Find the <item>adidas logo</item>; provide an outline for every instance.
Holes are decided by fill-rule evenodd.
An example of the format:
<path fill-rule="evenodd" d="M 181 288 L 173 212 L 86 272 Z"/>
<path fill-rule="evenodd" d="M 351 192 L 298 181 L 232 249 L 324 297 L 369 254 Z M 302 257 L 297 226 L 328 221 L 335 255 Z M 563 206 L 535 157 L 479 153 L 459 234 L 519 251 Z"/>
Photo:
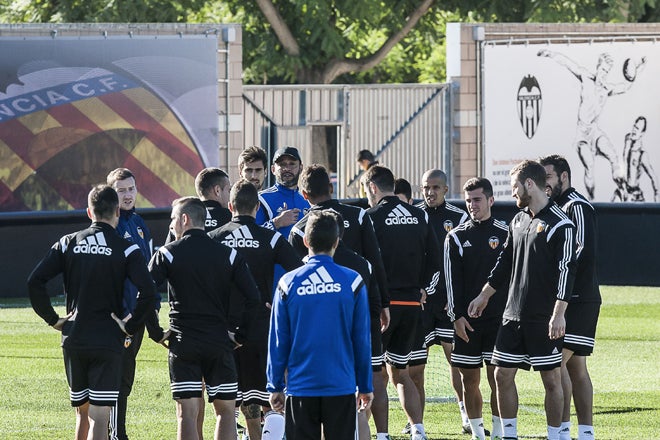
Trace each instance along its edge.
<path fill-rule="evenodd" d="M 462 247 L 472 247 L 472 245 L 469 240 L 466 240 L 462 245 Z"/>
<path fill-rule="evenodd" d="M 207 208 L 206 214 L 205 227 L 210 228 L 208 227 L 212 227 L 214 228 L 218 226 L 218 223 L 216 219 L 213 219 L 210 213 Z"/>
<path fill-rule="evenodd" d="M 418 220 L 416 217 L 412 216 L 410 212 L 406 209 L 403 206 L 399 205 L 392 210 L 388 215 L 388 217 L 385 221 L 385 225 L 397 225 L 414 224 L 418 224 Z"/>
<path fill-rule="evenodd" d="M 131 240 L 132 238 L 132 237 L 128 231 L 126 231 L 123 236 L 124 239 Z"/>
<path fill-rule="evenodd" d="M 553 348 L 552 354 L 557 354 L 559 353 L 557 348 L 555 348 L 557 347 Z"/>
<path fill-rule="evenodd" d="M 297 288 L 296 293 L 301 296 L 308 295 L 326 293 L 335 293 L 341 291 L 341 283 L 335 283 L 330 275 L 324 267 L 320 267 L 306 279 L 303 281 L 301 286 Z"/>
<path fill-rule="evenodd" d="M 229 235 L 223 239 L 222 244 L 232 248 L 259 248 L 260 242 L 253 237 L 247 226 L 242 226 L 235 230 Z"/>
<path fill-rule="evenodd" d="M 76 245 L 73 249 L 73 253 L 78 254 L 82 254 L 105 255 L 110 256 L 112 253 L 112 248 L 107 247 L 107 243 L 104 236 L 102 232 L 99 232 L 94 235 L 91 235 L 87 237 L 81 242 Z"/>

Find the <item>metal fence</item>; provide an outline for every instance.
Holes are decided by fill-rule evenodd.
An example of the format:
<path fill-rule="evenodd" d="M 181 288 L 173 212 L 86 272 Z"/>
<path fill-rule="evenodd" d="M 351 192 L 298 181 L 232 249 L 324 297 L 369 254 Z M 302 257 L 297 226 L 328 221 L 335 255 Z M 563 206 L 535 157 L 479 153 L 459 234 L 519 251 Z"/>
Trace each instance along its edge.
<path fill-rule="evenodd" d="M 391 168 L 396 176 L 405 178 L 413 184 L 414 197 L 421 197 L 416 186 L 425 170 L 431 168 L 442 168 L 451 178 L 451 87 L 447 84 L 429 84 L 417 85 L 397 84 L 393 85 L 309 85 L 283 86 L 245 86 L 243 90 L 244 104 L 244 127 L 245 145 L 259 145 L 271 153 L 281 145 L 293 145 L 298 147 L 305 163 L 317 162 L 326 165 L 336 176 L 338 198 L 350 198 L 358 195 L 360 170 L 356 160 L 358 152 L 363 149 L 370 150 L 380 163 Z"/>

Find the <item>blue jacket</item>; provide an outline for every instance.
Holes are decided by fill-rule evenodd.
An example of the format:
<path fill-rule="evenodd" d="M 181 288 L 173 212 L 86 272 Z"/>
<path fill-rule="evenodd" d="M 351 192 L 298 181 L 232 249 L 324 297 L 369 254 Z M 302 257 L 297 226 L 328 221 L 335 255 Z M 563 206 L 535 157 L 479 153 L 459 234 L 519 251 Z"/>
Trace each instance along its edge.
<path fill-rule="evenodd" d="M 331 257 L 326 255 L 310 256 L 305 265 L 284 275 L 279 283 L 273 303 L 270 328 L 267 373 L 267 391 L 272 392 L 283 392 L 285 387 L 285 371 L 287 371 L 286 390 L 288 395 L 304 397 L 336 396 L 353 394 L 357 387 L 362 394 L 372 392 L 372 377 L 369 309 L 366 290 L 362 278 L 354 271 L 334 263 Z"/>
<path fill-rule="evenodd" d="M 153 252 L 153 241 L 150 232 L 142 218 L 137 214 L 134 208 L 130 210 L 120 210 L 120 218 L 116 230 L 119 235 L 130 242 L 138 245 L 143 255 L 146 263 L 150 260 Z M 126 279 L 124 284 L 123 309 L 123 317 L 134 312 L 137 299 L 138 289 L 130 280 Z M 158 305 L 155 307 L 160 308 L 160 295 L 157 295 Z"/>
<path fill-rule="evenodd" d="M 260 192 L 259 195 L 260 207 L 256 216 L 256 223 L 270 229 L 275 229 L 272 219 L 281 213 L 285 209 L 299 208 L 301 211 L 297 220 L 302 219 L 306 212 L 310 208 L 310 204 L 305 200 L 300 192 L 296 189 L 290 189 L 280 184 L 276 184 Z M 288 237 L 293 225 L 276 230 L 286 238 Z M 286 203 L 286 208 L 283 207 Z"/>

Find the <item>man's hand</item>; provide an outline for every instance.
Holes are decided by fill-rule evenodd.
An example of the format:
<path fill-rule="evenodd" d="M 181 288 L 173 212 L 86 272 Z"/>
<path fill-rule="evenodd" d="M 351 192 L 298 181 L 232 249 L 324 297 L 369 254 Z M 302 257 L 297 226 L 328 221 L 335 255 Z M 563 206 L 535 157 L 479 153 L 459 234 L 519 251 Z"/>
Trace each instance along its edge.
<path fill-rule="evenodd" d="M 163 337 L 158 342 L 158 344 L 160 344 L 166 348 L 170 349 L 169 348 L 169 338 L 171 335 L 171 330 L 167 329 L 169 330 L 164 331 Z"/>
<path fill-rule="evenodd" d="M 64 325 L 69 319 L 73 314 L 73 312 L 70 312 L 70 313 L 63 317 L 58 318 L 57 322 L 51 326 L 53 327 L 53 328 L 58 331 L 62 331 L 62 329 Z"/>
<path fill-rule="evenodd" d="M 235 338 L 235 332 L 228 331 L 228 335 L 230 340 L 234 343 L 234 349 L 236 349 L 242 346 L 242 344 L 238 343 Z"/>
<path fill-rule="evenodd" d="M 483 311 L 486 307 L 490 298 L 483 293 L 483 290 L 475 299 L 471 301 L 468 307 L 468 315 L 473 318 L 477 318 L 480 317 Z"/>
<path fill-rule="evenodd" d="M 389 307 L 386 307 L 381 309 L 380 317 L 381 329 L 381 333 L 385 332 L 389 326 L 390 322 L 390 312 Z"/>
<path fill-rule="evenodd" d="M 549 322 L 549 339 L 554 340 L 561 338 L 565 333 L 566 322 L 563 314 L 553 314 Z"/>
<path fill-rule="evenodd" d="M 122 319 L 118 318 L 114 312 L 111 314 L 112 319 L 115 320 L 115 321 L 120 328 L 122 332 L 128 336 L 133 336 L 129 334 L 128 334 L 125 327 L 126 323 Z"/>
<path fill-rule="evenodd" d="M 269 397 L 269 401 L 272 409 L 278 412 L 284 412 L 285 408 L 285 397 L 284 393 L 280 392 L 275 392 L 277 393 L 271 393 Z"/>
<path fill-rule="evenodd" d="M 420 305 L 422 309 L 423 310 L 424 310 L 424 306 L 426 303 L 427 298 L 428 296 L 426 290 L 422 288 L 421 290 L 420 288 L 420 293 L 421 297 L 420 298 Z"/>
<path fill-rule="evenodd" d="M 284 202 L 282 212 L 272 220 L 274 225 L 276 229 L 278 229 L 292 225 L 296 223 L 299 219 L 299 215 L 301 210 L 298 208 L 294 208 L 287 211 L 287 206 Z"/>
<path fill-rule="evenodd" d="M 469 323 L 465 317 L 460 317 L 454 321 L 455 335 L 459 337 L 467 343 L 469 342 L 469 337 L 466 330 L 469 330 L 470 332 L 474 331 L 474 330 Z"/>
<path fill-rule="evenodd" d="M 553 52 L 547 49 L 542 49 L 537 52 L 537 56 L 544 57 L 551 57 L 555 54 Z"/>
<path fill-rule="evenodd" d="M 373 392 L 369 393 L 358 393 L 357 402 L 358 412 L 362 412 L 366 411 L 370 408 L 374 398 L 374 396 Z"/>

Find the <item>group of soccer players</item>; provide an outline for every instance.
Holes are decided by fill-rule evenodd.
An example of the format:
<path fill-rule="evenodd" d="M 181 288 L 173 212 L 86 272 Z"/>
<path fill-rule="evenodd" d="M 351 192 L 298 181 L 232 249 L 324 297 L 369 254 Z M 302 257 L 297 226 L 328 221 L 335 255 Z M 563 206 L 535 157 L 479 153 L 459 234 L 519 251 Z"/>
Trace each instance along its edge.
<path fill-rule="evenodd" d="M 34 270 L 28 281 L 33 308 L 46 322 L 62 332 L 66 372 L 77 417 L 76 438 L 107 438 L 128 438 L 125 428 L 126 399 L 131 389 L 144 323 L 151 339 L 168 347 L 171 390 L 177 405 L 178 435 L 181 439 L 202 438 L 205 387 L 216 414 L 216 438 L 236 439 L 235 402 L 240 403 L 250 440 L 292 438 L 320 438 L 322 425 L 325 439 L 371 438 L 367 416 L 372 415 L 377 440 L 389 439 L 387 382 L 393 383 L 409 423 L 403 430 L 414 440 L 427 439 L 424 423 L 424 371 L 430 345 L 440 345 L 447 359 L 465 433 L 476 439 L 517 439 L 518 398 L 514 380 L 518 368 L 539 370 L 546 393 L 545 405 L 549 440 L 570 440 L 571 396 L 578 416 L 578 440 L 593 439 L 592 390 L 585 358 L 592 352 L 600 300 L 595 264 L 596 224 L 593 206 L 571 187 L 569 163 L 558 155 L 521 163 L 511 170 L 512 194 L 521 210 L 509 225 L 492 217 L 493 188 L 486 178 L 471 178 L 462 186 L 467 212 L 446 202 L 447 175 L 435 168 L 421 175 L 422 202 L 413 206 L 409 185 L 384 166 L 369 162 L 360 181 L 370 209 L 344 204 L 333 198 L 329 173 L 320 164 L 304 167 L 297 148 L 283 147 L 274 152 L 271 169 L 277 183 L 265 189 L 267 154 L 259 147 L 248 147 L 239 155 L 239 180 L 232 186 L 228 174 L 217 168 L 206 168 L 194 179 L 198 196 L 173 201 L 169 238 L 152 256 L 149 232 L 134 210 L 136 188 L 134 175 L 122 168 L 109 174 L 107 186 L 98 186 L 90 192 L 88 212 L 94 223 L 87 229 L 61 238 Z M 347 379 L 359 388 L 355 419 L 337 423 L 337 414 L 346 414 L 346 400 L 333 403 L 329 412 L 317 398 L 336 397 L 337 389 L 345 390 Z M 64 273 L 68 316 L 58 317 L 46 296 L 45 283 L 59 273 Z M 158 323 L 159 300 L 154 286 L 167 281 L 170 306 L 170 330 L 163 330 Z M 490 388 L 491 431 L 484 428 L 480 379 L 484 363 Z M 312 298 L 329 312 L 316 318 L 297 298 Z M 333 309 L 322 301 L 333 292 L 342 293 L 344 308 Z M 350 296 L 366 296 L 368 308 L 345 309 Z M 370 331 L 366 342 L 345 329 L 359 329 L 366 318 Z M 335 384 L 326 381 L 346 362 L 354 367 L 350 376 L 337 375 Z M 353 324 L 324 333 L 316 330 L 339 321 Z M 370 375 L 364 373 L 366 359 L 357 352 L 370 349 Z M 289 394 L 284 405 L 284 370 L 289 372 Z M 333 264 L 349 268 L 360 276 L 351 277 Z M 115 227 L 126 241 L 117 240 L 107 225 Z"/>

